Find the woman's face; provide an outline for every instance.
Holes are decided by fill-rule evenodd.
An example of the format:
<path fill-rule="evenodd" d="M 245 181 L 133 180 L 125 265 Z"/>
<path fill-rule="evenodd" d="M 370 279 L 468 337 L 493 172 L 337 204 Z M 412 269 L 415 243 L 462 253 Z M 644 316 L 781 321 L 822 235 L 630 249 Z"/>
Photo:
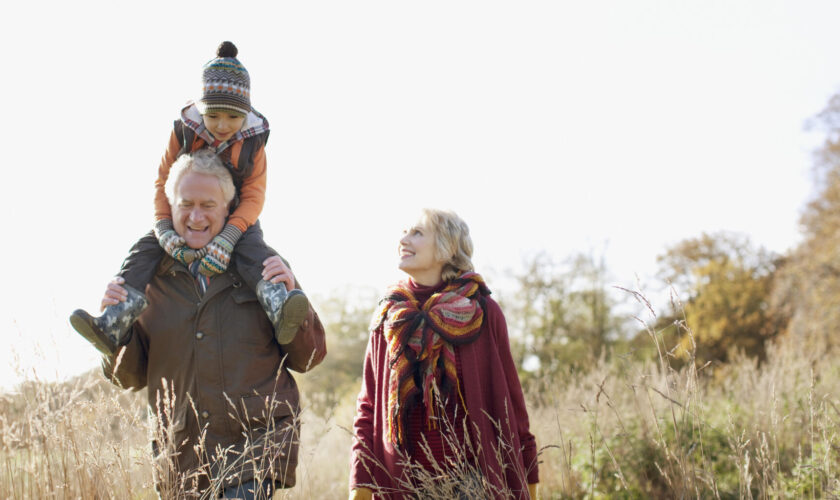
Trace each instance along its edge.
<path fill-rule="evenodd" d="M 399 268 L 413 278 L 416 283 L 429 286 L 434 285 L 440 282 L 445 261 L 436 258 L 436 249 L 435 234 L 423 218 L 418 223 L 403 231 L 403 235 L 399 242 Z"/>

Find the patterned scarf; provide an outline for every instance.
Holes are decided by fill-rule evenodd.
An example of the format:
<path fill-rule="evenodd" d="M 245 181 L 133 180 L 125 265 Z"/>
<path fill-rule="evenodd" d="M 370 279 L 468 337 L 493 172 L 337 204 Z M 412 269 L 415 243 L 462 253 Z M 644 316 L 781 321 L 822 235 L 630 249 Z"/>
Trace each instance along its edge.
<path fill-rule="evenodd" d="M 387 403 L 388 435 L 390 440 L 399 446 L 405 444 L 407 417 L 421 395 L 426 408 L 426 422 L 434 427 L 435 397 L 448 392 L 454 387 L 460 396 L 454 346 L 470 343 L 478 337 L 484 314 L 482 306 L 483 297 L 490 294 L 481 276 L 473 272 L 467 272 L 450 281 L 442 291 L 434 294 L 421 306 L 410 289 L 402 283 L 389 289 L 375 313 L 372 328 L 382 327 L 388 345 L 389 365 L 391 372 Z"/>
<path fill-rule="evenodd" d="M 207 253 L 207 247 L 197 250 L 185 246 L 175 247 L 171 253 L 173 258 L 187 267 L 190 272 L 195 278 L 202 297 L 209 287 L 209 277 L 201 273 L 200 263 Z"/>
<path fill-rule="evenodd" d="M 200 268 L 201 260 L 196 260 L 189 264 L 189 269 L 191 273 L 194 277 L 198 286 L 201 295 L 203 296 L 206 292 L 209 287 L 210 281 L 210 277 L 205 275 L 201 272 Z"/>

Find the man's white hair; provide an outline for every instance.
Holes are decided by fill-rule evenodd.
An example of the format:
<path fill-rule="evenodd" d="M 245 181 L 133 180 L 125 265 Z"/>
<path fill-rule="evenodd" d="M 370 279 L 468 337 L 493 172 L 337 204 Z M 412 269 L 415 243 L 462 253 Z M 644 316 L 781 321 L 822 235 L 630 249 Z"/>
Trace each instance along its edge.
<path fill-rule="evenodd" d="M 180 156 L 172 165 L 165 187 L 165 192 L 170 204 L 174 206 L 177 187 L 181 179 L 188 173 L 193 172 L 201 174 L 215 176 L 219 181 L 225 202 L 228 206 L 234 198 L 236 190 L 231 174 L 222 162 L 218 155 L 206 148 L 193 153 Z"/>

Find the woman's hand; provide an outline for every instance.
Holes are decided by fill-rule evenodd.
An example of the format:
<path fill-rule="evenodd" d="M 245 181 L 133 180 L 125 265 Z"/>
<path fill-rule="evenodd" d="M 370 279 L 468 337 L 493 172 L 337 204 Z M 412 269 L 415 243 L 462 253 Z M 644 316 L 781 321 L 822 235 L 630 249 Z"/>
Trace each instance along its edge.
<path fill-rule="evenodd" d="M 529 494 L 531 500 L 538 500 L 537 487 L 537 483 L 530 483 L 532 484 L 528 484 L 528 488 Z"/>
<path fill-rule="evenodd" d="M 266 281 L 277 284 L 277 283 L 284 282 L 287 290 L 291 290 L 295 288 L 295 281 L 294 276 L 289 268 L 279 256 L 273 256 L 266 259 L 263 263 L 264 268 L 262 274 L 262 278 Z"/>
<path fill-rule="evenodd" d="M 121 286 L 126 281 L 121 277 L 117 276 L 110 281 L 106 287 L 106 290 L 101 303 L 100 311 L 104 311 L 107 306 L 118 304 L 120 302 L 124 302 L 127 298 L 127 290 Z"/>
<path fill-rule="evenodd" d="M 358 487 L 351 490 L 348 500 L 371 500 L 373 492 L 370 489 L 362 487 Z"/>

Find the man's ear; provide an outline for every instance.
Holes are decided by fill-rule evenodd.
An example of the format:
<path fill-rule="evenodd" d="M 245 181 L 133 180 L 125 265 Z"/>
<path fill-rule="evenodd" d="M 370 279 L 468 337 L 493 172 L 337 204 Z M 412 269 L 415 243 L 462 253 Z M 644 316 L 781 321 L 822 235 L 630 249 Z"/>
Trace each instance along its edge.
<path fill-rule="evenodd" d="M 233 198 L 228 204 L 227 208 L 228 210 L 228 215 L 230 215 L 238 206 L 239 202 L 239 198 L 238 194 L 235 194 Z"/>

